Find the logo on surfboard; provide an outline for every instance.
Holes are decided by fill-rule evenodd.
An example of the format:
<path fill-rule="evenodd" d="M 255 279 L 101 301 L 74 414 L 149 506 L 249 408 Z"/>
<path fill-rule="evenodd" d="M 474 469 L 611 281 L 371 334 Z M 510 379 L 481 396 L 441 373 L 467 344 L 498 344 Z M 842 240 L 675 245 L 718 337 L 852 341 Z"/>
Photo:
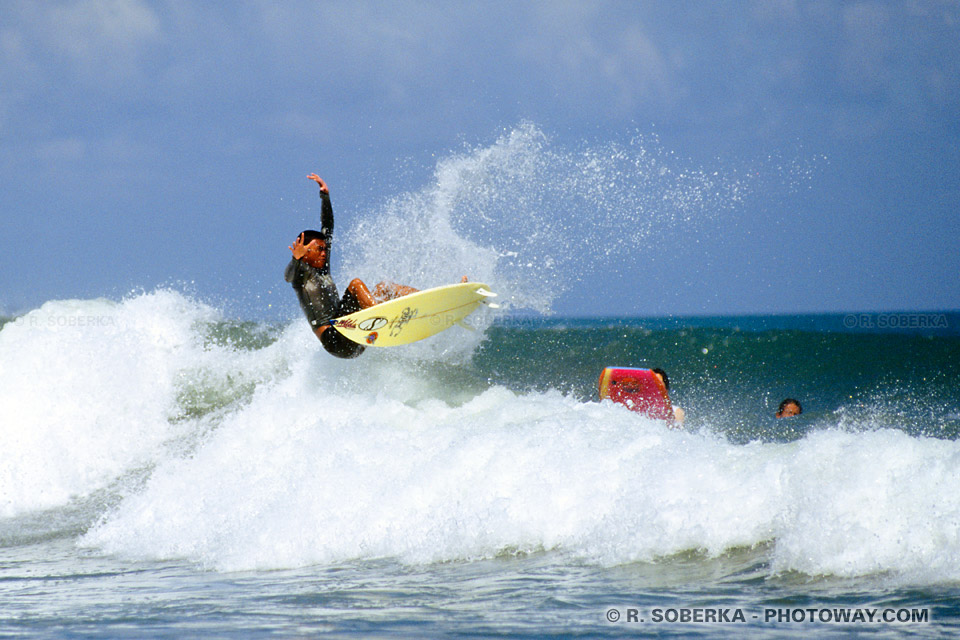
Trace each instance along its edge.
<path fill-rule="evenodd" d="M 359 323 L 357 326 L 361 331 L 375 331 L 383 327 L 388 323 L 388 319 L 383 317 L 376 317 L 372 318 L 369 318 Z"/>
<path fill-rule="evenodd" d="M 400 335 L 406 325 L 418 315 L 419 309 L 407 307 L 401 313 L 399 317 L 395 318 L 391 325 L 391 330 L 389 336 L 394 337 Z"/>

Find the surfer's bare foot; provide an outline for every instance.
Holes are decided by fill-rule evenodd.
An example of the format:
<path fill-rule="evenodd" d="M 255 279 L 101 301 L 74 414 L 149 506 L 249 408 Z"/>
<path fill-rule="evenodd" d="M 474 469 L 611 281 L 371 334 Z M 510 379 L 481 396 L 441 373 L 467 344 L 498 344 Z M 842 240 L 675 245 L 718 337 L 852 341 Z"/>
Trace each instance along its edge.
<path fill-rule="evenodd" d="M 462 275 L 461 283 L 465 283 L 468 282 L 468 276 L 464 275 L 463 277 Z"/>

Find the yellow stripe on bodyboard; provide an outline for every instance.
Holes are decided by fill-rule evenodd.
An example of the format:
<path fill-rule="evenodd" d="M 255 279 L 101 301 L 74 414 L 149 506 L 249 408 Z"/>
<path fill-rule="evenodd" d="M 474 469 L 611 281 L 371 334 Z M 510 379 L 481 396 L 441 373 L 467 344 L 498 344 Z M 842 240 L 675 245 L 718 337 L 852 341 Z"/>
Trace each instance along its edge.
<path fill-rule="evenodd" d="M 384 302 L 331 321 L 332 326 L 350 340 L 366 346 L 388 347 L 411 343 L 429 337 L 447 329 L 459 322 L 483 304 L 496 308 L 487 299 L 495 296 L 484 283 L 467 282 L 433 288 Z"/>

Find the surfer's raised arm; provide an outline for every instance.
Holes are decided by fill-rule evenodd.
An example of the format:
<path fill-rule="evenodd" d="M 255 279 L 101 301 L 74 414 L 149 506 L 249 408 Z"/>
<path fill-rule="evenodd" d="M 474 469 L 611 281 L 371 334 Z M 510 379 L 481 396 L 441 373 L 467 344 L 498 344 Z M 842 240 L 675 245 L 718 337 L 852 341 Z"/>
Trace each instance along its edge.
<path fill-rule="evenodd" d="M 328 243 L 331 238 L 333 231 L 334 223 L 332 207 L 328 187 L 324 180 L 314 173 L 310 173 L 307 177 L 319 185 L 320 196 L 322 201 L 321 220 L 321 226 L 320 233 L 326 236 Z"/>

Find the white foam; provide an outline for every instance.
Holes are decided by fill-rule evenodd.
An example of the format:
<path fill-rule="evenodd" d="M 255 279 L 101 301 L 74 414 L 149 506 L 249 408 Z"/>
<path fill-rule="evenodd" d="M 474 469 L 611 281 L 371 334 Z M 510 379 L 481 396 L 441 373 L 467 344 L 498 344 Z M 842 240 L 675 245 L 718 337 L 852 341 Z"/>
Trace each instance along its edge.
<path fill-rule="evenodd" d="M 0 515 L 65 504 L 69 499 L 101 488 L 126 470 L 150 462 L 158 445 L 171 436 L 170 412 L 177 410 L 173 403 L 177 373 L 197 352 L 190 324 L 210 316 L 213 310 L 191 303 L 178 294 L 163 292 L 141 296 L 120 304 L 104 300 L 49 302 L 0 329 L 0 422 Z"/>
<path fill-rule="evenodd" d="M 173 291 L 163 290 L 130 298 L 119 303 L 106 300 L 51 301 L 0 328 L 0 489 L 0 517 L 56 507 L 103 489 L 131 471 L 146 468 L 162 458 L 171 446 L 195 439 L 204 427 L 200 423 L 180 420 L 184 394 L 193 389 L 236 396 L 235 389 L 283 373 L 284 363 L 281 345 L 256 354 L 204 343 L 205 328 L 220 318 L 215 310 Z"/>
<path fill-rule="evenodd" d="M 960 578 L 956 461 L 960 451 L 956 443 L 912 438 L 896 431 L 861 434 L 827 431 L 790 444 L 733 445 L 712 436 L 674 431 L 608 403 L 580 403 L 556 393 L 518 395 L 495 387 L 459 406 L 434 399 L 395 363 L 370 358 L 359 371 L 317 353 L 288 378 L 263 388 L 249 405 L 229 418 L 194 456 L 160 463 L 144 490 L 129 497 L 83 540 L 85 544 L 139 558 L 182 557 L 218 569 L 276 568 L 386 556 L 416 563 L 492 557 L 504 552 L 549 550 L 608 565 L 656 558 L 692 549 L 716 555 L 735 548 L 773 541 L 773 571 L 793 570 L 847 576 L 892 572 L 924 580 Z"/>
<path fill-rule="evenodd" d="M 898 430 L 853 433 L 833 430 L 812 435 L 801 442 L 785 476 L 784 501 L 775 554 L 775 567 L 808 573 L 847 576 L 892 572 L 925 580 L 960 580 L 960 491 L 960 445 L 955 442 L 911 437 Z"/>
<path fill-rule="evenodd" d="M 3 516 L 58 506 L 111 485 L 123 498 L 82 541 L 84 545 L 136 558 L 182 557 L 218 569 L 275 568 L 388 556 L 415 563 L 491 557 L 506 552 L 548 550 L 604 565 L 654 559 L 692 549 L 716 555 L 734 548 L 769 543 L 772 570 L 843 576 L 889 574 L 920 583 L 960 579 L 960 444 L 910 436 L 900 431 L 827 428 L 794 443 L 734 445 L 708 433 L 675 432 L 610 403 L 582 403 L 556 392 L 517 394 L 498 386 L 478 393 L 446 380 L 451 365 L 411 360 L 387 350 L 370 350 L 357 360 L 341 361 L 326 355 L 303 321 L 293 321 L 272 346 L 252 351 L 208 344 L 204 339 L 217 313 L 176 293 L 163 291 L 120 302 L 72 301 L 50 303 L 0 330 L 0 392 L 4 408 L 0 453 Z M 187 391 L 241 398 L 219 411 L 192 418 L 183 414 Z M 144 484 L 116 485 L 117 479 L 137 468 L 149 475 Z M 252 385 L 252 395 L 235 392 Z"/>

